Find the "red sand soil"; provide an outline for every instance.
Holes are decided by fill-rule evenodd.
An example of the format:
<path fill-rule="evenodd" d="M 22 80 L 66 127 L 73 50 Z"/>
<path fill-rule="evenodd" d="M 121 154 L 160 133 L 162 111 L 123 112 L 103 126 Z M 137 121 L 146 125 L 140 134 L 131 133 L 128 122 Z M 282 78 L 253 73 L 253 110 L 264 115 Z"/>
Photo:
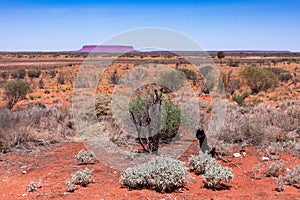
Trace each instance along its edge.
<path fill-rule="evenodd" d="M 99 161 L 91 165 L 78 165 L 77 161 L 74 157 L 80 150 L 86 148 L 82 143 L 70 142 L 38 155 L 32 156 L 22 156 L 11 153 L 0 156 L 0 199 L 88 199 L 169 199 L 300 199 L 299 189 L 289 186 L 281 193 L 276 191 L 275 178 L 267 177 L 257 180 L 251 179 L 253 166 L 259 162 L 261 152 L 253 147 L 246 148 L 247 155 L 243 158 L 233 158 L 229 157 L 224 159 L 230 159 L 235 165 L 231 163 L 222 163 L 222 165 L 232 167 L 235 176 L 230 185 L 233 186 L 230 190 L 214 191 L 204 188 L 201 176 L 197 176 L 190 172 L 190 180 L 182 191 L 171 193 L 159 193 L 155 191 L 146 189 L 140 190 L 130 190 L 126 188 L 122 188 L 120 182 L 121 172 L 104 165 Z M 86 167 L 93 170 L 92 182 L 86 187 L 76 186 L 77 188 L 74 193 L 66 192 L 67 188 L 64 182 L 77 170 L 83 169 Z M 197 141 L 194 142 L 181 158 L 182 161 L 187 161 L 188 156 L 197 154 L 199 150 Z M 294 157 L 290 155 L 282 154 L 280 160 L 289 165 L 299 163 L 299 157 Z M 28 192 L 28 184 L 32 181 L 37 183 L 40 178 L 42 187 L 33 192 Z M 22 171 L 26 171 L 25 175 Z"/>

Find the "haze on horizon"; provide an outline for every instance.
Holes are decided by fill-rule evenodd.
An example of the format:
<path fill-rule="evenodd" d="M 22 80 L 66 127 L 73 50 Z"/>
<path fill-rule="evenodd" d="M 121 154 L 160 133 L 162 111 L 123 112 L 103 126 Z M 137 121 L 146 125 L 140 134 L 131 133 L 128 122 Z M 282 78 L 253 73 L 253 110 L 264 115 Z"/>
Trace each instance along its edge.
<path fill-rule="evenodd" d="M 61 51 L 78 50 L 84 45 L 99 45 L 107 39 L 122 32 L 143 27 L 157 27 L 175 30 L 180 32 L 195 40 L 206 50 L 286 50 L 300 52 L 300 28 L 299 23 L 300 14 L 299 10 L 300 2 L 295 0 L 246 0 L 242 1 L 232 0 L 204 0 L 200 2 L 189 0 L 185 1 L 167 0 L 139 1 L 135 0 L 125 1 L 111 1 L 105 0 L 100 3 L 95 0 L 52 1 L 48 0 L 0 0 L 0 21 L 1 25 L 0 38 L 0 51 Z"/>

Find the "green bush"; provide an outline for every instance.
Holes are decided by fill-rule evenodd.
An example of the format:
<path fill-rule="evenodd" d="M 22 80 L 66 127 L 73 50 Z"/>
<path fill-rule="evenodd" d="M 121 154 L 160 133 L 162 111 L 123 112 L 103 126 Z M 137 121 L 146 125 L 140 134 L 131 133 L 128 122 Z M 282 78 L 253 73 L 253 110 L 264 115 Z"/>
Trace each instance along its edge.
<path fill-rule="evenodd" d="M 186 79 L 184 73 L 176 70 L 170 70 L 168 71 L 162 72 L 159 74 L 158 83 L 163 86 L 169 89 L 174 92 L 175 92 L 181 88 L 184 84 Z"/>
<path fill-rule="evenodd" d="M 261 91 L 265 91 L 270 88 L 276 87 L 278 83 L 278 80 L 275 74 L 271 71 L 264 68 L 252 67 L 246 67 L 241 71 L 241 75 L 245 78 L 247 85 L 251 88 L 252 92 L 253 93 L 257 93 Z"/>
<path fill-rule="evenodd" d="M 31 91 L 30 84 L 27 82 L 20 80 L 12 80 L 4 84 L 4 97 L 6 98 L 7 102 L 7 107 L 8 109 L 12 109 L 15 104 L 19 101 L 25 98 L 28 92 L 29 93 Z"/>
<path fill-rule="evenodd" d="M 268 70 L 274 73 L 280 81 L 285 82 L 286 82 L 291 79 L 292 79 L 292 76 L 289 71 L 285 70 L 281 68 L 265 68 Z"/>
<path fill-rule="evenodd" d="M 0 77 L 5 80 L 9 78 L 9 73 L 5 71 L 4 71 L 0 73 Z"/>
<path fill-rule="evenodd" d="M 237 102 L 240 106 L 244 105 L 244 100 L 248 97 L 249 97 L 250 94 L 247 92 L 242 93 L 241 95 L 237 94 L 233 94 L 232 99 L 233 101 Z"/>
<path fill-rule="evenodd" d="M 122 174 L 121 183 L 126 186 L 132 189 L 138 189 L 147 188 L 156 190 L 161 192 L 163 191 L 167 192 L 171 192 L 183 186 L 185 182 L 185 177 L 187 173 L 187 169 L 184 162 L 167 157 L 159 157 L 154 159 L 153 159 L 148 163 L 142 164 L 138 166 L 133 168 L 129 168 Z"/>
<path fill-rule="evenodd" d="M 50 91 L 49 90 L 45 90 L 44 93 L 46 94 L 50 94 Z"/>
<path fill-rule="evenodd" d="M 177 132 L 180 125 L 181 119 L 181 110 L 179 106 L 169 99 L 165 101 L 163 105 L 164 110 L 163 115 L 163 122 L 161 131 L 162 136 L 161 139 L 163 140 L 167 140 L 171 139 L 177 135 Z"/>
<path fill-rule="evenodd" d="M 193 85 L 196 85 L 198 81 L 197 73 L 194 71 L 189 69 L 183 68 L 178 70 L 182 72 L 185 74 L 186 78 L 193 81 Z"/>
<path fill-rule="evenodd" d="M 24 79 L 26 75 L 26 70 L 24 69 L 20 69 L 16 71 L 15 70 L 12 74 L 12 77 L 15 79 Z"/>
<path fill-rule="evenodd" d="M 211 66 L 205 66 L 200 68 L 200 72 L 203 77 L 205 77 L 210 74 L 213 70 L 213 67 Z"/>
<path fill-rule="evenodd" d="M 35 69 L 30 69 L 30 71 L 29 69 L 27 73 L 28 77 L 33 78 L 38 78 L 40 75 L 41 74 L 41 70 Z"/>

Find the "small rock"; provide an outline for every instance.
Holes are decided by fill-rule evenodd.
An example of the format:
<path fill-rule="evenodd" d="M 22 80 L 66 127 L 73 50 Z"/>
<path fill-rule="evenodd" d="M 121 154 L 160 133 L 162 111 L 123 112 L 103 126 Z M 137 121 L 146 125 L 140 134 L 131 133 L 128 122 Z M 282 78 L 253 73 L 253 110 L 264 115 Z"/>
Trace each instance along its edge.
<path fill-rule="evenodd" d="M 28 167 L 27 166 L 22 166 L 19 168 L 23 169 Z"/>
<path fill-rule="evenodd" d="M 27 171 L 24 170 L 23 172 L 22 170 L 22 174 L 27 174 Z"/>
<path fill-rule="evenodd" d="M 263 156 L 261 159 L 261 161 L 269 161 L 271 159 L 268 157 Z"/>
<path fill-rule="evenodd" d="M 234 153 L 233 156 L 234 158 L 238 158 L 242 156 L 241 155 L 240 153 Z"/>

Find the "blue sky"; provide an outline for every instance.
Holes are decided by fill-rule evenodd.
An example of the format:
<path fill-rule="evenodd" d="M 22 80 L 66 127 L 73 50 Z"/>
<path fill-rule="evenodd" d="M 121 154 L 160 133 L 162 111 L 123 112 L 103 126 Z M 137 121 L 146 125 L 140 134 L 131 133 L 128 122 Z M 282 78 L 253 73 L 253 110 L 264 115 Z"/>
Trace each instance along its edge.
<path fill-rule="evenodd" d="M 107 39 L 121 32 L 142 27 L 158 27 L 176 30 L 194 39 L 206 50 L 283 50 L 300 51 L 300 2 L 296 0 L 246 0 L 242 1 L 232 0 L 225 0 L 221 1 L 211 0 L 193 1 L 189 0 L 183 1 L 150 0 L 142 1 L 133 0 L 129 1 L 111 1 L 79 0 L 67 1 L 25 0 L 0 0 L 0 51 L 52 51 L 75 50 L 86 44 L 100 44 Z"/>

